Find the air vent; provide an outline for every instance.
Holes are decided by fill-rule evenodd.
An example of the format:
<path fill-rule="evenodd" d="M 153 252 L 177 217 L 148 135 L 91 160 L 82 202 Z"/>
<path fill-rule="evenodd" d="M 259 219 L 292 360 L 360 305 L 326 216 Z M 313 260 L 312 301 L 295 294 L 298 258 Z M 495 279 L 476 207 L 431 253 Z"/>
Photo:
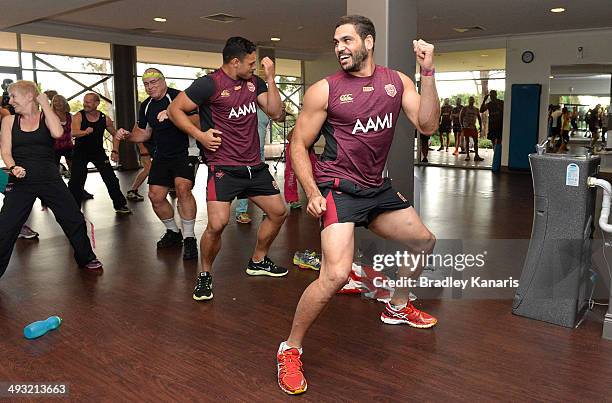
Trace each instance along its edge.
<path fill-rule="evenodd" d="M 461 33 L 469 32 L 474 31 L 483 31 L 486 29 L 480 26 L 472 26 L 470 27 L 456 27 L 452 29 L 455 31 Z"/>
<path fill-rule="evenodd" d="M 218 14 L 213 14 L 206 16 L 199 17 L 202 19 L 207 20 L 224 23 L 229 23 L 241 20 L 245 19 L 244 18 L 223 13 L 216 13 Z"/>

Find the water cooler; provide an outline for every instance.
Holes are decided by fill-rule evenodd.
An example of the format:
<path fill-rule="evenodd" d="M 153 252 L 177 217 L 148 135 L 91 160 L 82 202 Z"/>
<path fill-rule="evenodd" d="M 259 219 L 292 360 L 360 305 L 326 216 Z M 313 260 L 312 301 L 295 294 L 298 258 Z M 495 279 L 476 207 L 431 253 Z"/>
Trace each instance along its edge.
<path fill-rule="evenodd" d="M 513 301 L 513 313 L 518 315 L 567 327 L 575 327 L 586 312 L 593 285 L 591 266 L 591 240 L 595 225 L 595 212 L 597 189 L 587 184 L 587 178 L 597 176 L 600 164 L 600 156 L 575 156 L 556 154 L 529 154 L 529 161 L 532 173 L 534 193 L 534 217 L 531 240 L 517 291 Z"/>

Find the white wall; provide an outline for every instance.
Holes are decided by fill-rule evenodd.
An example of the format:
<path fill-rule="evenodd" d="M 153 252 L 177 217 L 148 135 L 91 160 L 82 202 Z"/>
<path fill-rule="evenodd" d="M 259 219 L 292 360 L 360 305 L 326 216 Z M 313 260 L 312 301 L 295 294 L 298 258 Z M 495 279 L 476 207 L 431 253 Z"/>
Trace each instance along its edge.
<path fill-rule="evenodd" d="M 304 60 L 304 80 L 306 88 L 320 80 L 338 71 L 339 67 L 338 61 L 333 51 L 333 49 L 330 45 L 330 50 L 328 54 L 323 55 L 313 60 Z"/>

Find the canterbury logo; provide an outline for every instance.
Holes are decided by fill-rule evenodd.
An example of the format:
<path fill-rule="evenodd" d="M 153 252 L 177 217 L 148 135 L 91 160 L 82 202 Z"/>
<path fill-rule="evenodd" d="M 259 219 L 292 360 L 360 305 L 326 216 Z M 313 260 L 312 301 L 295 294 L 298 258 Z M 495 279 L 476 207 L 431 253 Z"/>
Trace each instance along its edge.
<path fill-rule="evenodd" d="M 353 102 L 353 98 L 352 94 L 348 93 L 350 94 L 344 94 L 339 97 L 341 103 L 348 103 Z"/>
<path fill-rule="evenodd" d="M 238 109 L 232 108 L 229 115 L 229 119 L 234 118 L 238 118 L 242 116 L 245 116 L 250 113 L 256 114 L 256 106 L 254 100 L 253 102 L 238 107 Z"/>
<path fill-rule="evenodd" d="M 385 129 L 391 129 L 393 124 L 392 113 L 384 115 L 383 119 L 379 116 L 374 117 L 370 117 L 365 124 L 358 118 L 356 122 L 353 129 L 352 134 L 355 134 L 359 132 L 363 133 L 367 133 L 372 130 L 375 131 L 379 131 Z"/>

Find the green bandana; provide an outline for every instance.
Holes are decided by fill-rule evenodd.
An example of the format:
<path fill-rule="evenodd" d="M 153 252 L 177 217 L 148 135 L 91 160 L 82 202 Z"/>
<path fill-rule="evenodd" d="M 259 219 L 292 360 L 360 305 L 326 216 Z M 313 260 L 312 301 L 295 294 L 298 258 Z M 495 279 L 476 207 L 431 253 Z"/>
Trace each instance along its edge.
<path fill-rule="evenodd" d="M 142 78 L 143 80 L 149 78 L 156 78 L 163 79 L 165 78 L 162 73 L 156 72 L 147 72 L 143 74 Z"/>

